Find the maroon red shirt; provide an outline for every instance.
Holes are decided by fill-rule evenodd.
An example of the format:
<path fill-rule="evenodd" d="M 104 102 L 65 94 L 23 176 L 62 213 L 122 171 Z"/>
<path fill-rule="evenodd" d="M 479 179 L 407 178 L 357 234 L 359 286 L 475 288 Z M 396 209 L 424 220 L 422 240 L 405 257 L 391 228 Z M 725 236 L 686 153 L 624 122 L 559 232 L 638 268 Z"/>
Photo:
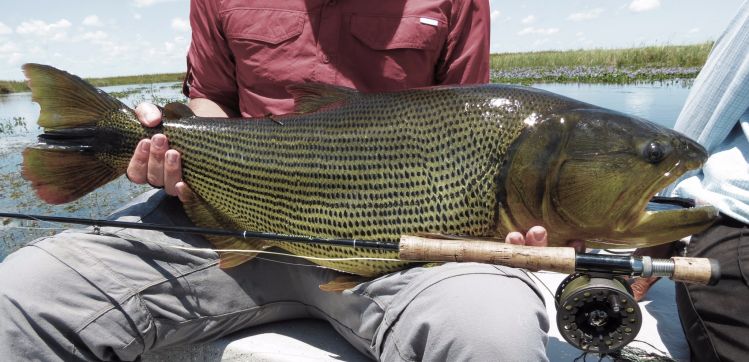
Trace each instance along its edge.
<path fill-rule="evenodd" d="M 192 29 L 192 42 L 188 53 L 187 94 L 190 98 L 206 98 L 241 112 L 242 116 L 256 116 L 290 113 L 294 102 L 284 87 L 290 83 L 315 82 L 342 85 L 365 91 L 387 91 L 434 85 L 486 83 L 489 79 L 489 4 L 486 0 L 192 0 L 190 18 Z"/>

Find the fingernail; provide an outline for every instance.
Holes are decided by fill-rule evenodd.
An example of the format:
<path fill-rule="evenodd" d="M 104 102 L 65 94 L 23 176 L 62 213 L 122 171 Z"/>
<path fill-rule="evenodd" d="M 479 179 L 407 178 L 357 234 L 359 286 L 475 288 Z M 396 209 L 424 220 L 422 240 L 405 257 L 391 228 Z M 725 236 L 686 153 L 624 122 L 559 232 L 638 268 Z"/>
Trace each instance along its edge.
<path fill-rule="evenodd" d="M 522 236 L 521 236 L 517 234 L 512 234 L 514 235 L 510 235 L 510 242 L 514 244 L 524 244 L 524 240 L 523 240 Z"/>
<path fill-rule="evenodd" d="M 177 155 L 173 153 L 169 152 L 171 153 L 167 153 L 167 162 L 170 164 L 176 164 L 177 159 Z"/>
<path fill-rule="evenodd" d="M 147 141 L 144 141 L 141 146 L 141 152 L 145 154 L 148 154 L 150 151 L 150 147 L 151 143 Z"/>
<path fill-rule="evenodd" d="M 152 140 L 157 147 L 162 147 L 165 145 L 165 141 L 166 141 L 164 137 L 153 137 Z"/>
<path fill-rule="evenodd" d="M 150 120 L 153 119 L 157 119 L 160 117 L 159 112 L 158 112 L 151 110 L 152 111 L 148 111 L 145 116 L 146 116 L 146 118 Z"/>
<path fill-rule="evenodd" d="M 546 236 L 546 234 L 545 230 L 541 230 L 537 229 L 533 231 L 533 235 L 537 241 L 543 240 Z"/>

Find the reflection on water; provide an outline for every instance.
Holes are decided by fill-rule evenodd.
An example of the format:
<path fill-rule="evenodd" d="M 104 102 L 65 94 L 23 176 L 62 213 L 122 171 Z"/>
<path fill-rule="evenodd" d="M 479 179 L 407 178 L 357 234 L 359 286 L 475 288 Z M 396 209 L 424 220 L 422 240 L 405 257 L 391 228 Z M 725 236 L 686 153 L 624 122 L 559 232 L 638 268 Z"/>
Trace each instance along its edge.
<path fill-rule="evenodd" d="M 14 127 L 12 132 L 0 133 L 0 211 L 67 216 L 102 218 L 146 188 L 134 185 L 123 178 L 109 184 L 75 202 L 64 205 L 47 205 L 37 199 L 26 181 L 20 177 L 23 147 L 35 142 L 35 137 L 40 131 L 35 123 L 39 110 L 38 105 L 31 102 L 29 93 L 0 95 L 0 124 L 14 123 L 14 118 L 21 117 L 26 121 L 25 127 Z M 689 90 L 679 86 L 635 85 L 587 85 L 565 84 L 539 84 L 537 87 L 593 104 L 642 117 L 663 125 L 672 127 Z M 116 92 L 125 104 L 133 106 L 143 101 L 149 101 L 160 104 L 182 98 L 178 84 L 158 84 L 150 86 L 120 86 L 102 88 L 108 92 Z M 18 226 L 29 224 L 8 220 L 0 220 L 0 262 L 10 252 L 31 239 L 55 232 L 59 225 L 40 223 L 33 226 L 52 230 L 23 229 Z"/>
<path fill-rule="evenodd" d="M 672 128 L 684 103 L 689 92 L 689 88 L 681 85 L 660 85 L 656 84 L 630 85 L 571 84 L 538 84 L 533 86 L 596 105 L 644 118 L 658 124 Z"/>

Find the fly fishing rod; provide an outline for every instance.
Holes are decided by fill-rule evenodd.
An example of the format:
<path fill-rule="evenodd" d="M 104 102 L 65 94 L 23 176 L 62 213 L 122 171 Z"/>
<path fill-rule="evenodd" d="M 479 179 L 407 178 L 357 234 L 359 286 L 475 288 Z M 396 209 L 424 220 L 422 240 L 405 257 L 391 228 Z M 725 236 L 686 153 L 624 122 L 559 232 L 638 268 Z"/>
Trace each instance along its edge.
<path fill-rule="evenodd" d="M 315 244 L 321 244 L 394 251 L 398 252 L 401 260 L 411 261 L 456 262 L 476 262 L 502 265 L 533 270 L 544 270 L 569 274 L 574 273 L 604 273 L 642 277 L 667 277 L 680 282 L 704 284 L 715 284 L 720 278 L 720 268 L 715 260 L 704 258 L 675 257 L 668 259 L 655 259 L 645 256 L 606 255 L 582 253 L 576 253 L 572 247 L 539 247 L 516 245 L 499 242 L 467 238 L 441 239 L 403 235 L 398 243 L 373 240 L 343 239 L 324 238 L 253 231 L 243 231 L 120 221 L 12 213 L 0 213 L 0 217 L 16 219 L 76 224 L 98 227 L 113 227 L 194 234 L 224 236 Z"/>
<path fill-rule="evenodd" d="M 170 225 L 12 213 L 0 213 L 0 217 L 28 220 L 88 225 L 97 229 L 101 227 L 115 227 L 192 234 L 213 235 L 315 244 L 320 244 L 395 251 L 401 260 L 420 262 L 479 262 L 535 270 L 543 270 L 570 274 L 560 285 L 555 295 L 558 328 L 564 339 L 577 348 L 587 352 L 607 354 L 618 350 L 634 340 L 642 324 L 642 314 L 629 286 L 622 276 L 649 277 L 653 276 L 668 277 L 675 281 L 713 285 L 720 280 L 720 269 L 716 260 L 703 258 L 673 257 L 669 259 L 655 259 L 645 256 L 605 255 L 578 253 L 571 247 L 539 247 L 516 245 L 501 242 L 463 238 L 439 239 L 408 235 L 401 236 L 399 243 L 394 243 L 374 240 L 334 239 L 251 231 L 241 231 Z"/>

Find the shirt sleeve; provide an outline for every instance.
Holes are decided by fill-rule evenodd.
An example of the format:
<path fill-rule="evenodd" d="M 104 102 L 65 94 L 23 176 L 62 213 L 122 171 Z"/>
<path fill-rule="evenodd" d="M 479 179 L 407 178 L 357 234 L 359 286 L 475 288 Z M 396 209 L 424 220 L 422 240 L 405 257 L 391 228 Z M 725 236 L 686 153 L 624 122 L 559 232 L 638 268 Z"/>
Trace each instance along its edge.
<path fill-rule="evenodd" d="M 217 5 L 218 1 L 208 0 L 191 0 L 190 15 L 190 23 L 192 30 L 192 38 L 187 57 L 187 71 L 183 93 L 190 98 L 205 98 L 234 110 L 238 110 L 238 93 L 234 58 L 222 30 Z"/>
<path fill-rule="evenodd" d="M 712 154 L 727 137 L 737 124 L 738 120 L 749 108 L 749 2 L 746 2 L 739 10 L 722 35 L 716 42 L 707 60 L 695 81 L 683 108 L 675 124 L 674 129 L 692 137 L 705 147 Z"/>
<path fill-rule="evenodd" d="M 438 84 L 473 84 L 489 82 L 489 65 L 490 23 L 489 4 L 487 0 L 467 0 L 455 2 L 456 10 L 451 14 L 446 48 L 441 62 L 437 65 L 436 78 Z"/>

